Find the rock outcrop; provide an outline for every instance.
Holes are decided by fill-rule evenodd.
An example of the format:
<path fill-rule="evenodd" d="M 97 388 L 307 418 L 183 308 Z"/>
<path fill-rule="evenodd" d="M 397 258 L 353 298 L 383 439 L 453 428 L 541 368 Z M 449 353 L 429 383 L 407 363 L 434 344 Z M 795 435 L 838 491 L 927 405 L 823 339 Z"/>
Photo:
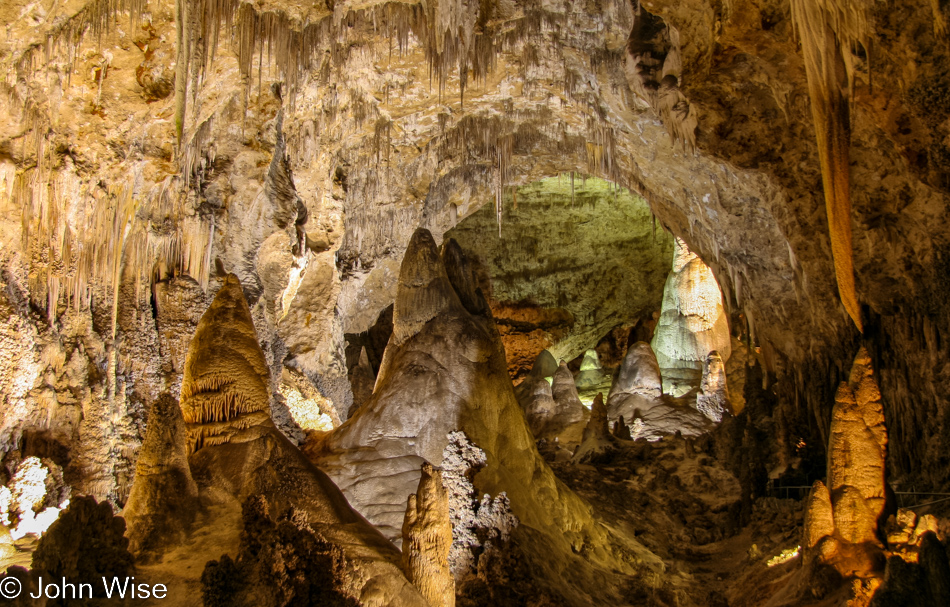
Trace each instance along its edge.
<path fill-rule="evenodd" d="M 665 285 L 661 315 L 655 330 L 652 346 L 663 373 L 665 393 L 680 396 L 699 384 L 703 364 L 710 352 L 718 351 L 725 362 L 731 354 L 731 340 L 727 315 L 724 308 L 721 291 L 714 275 L 707 265 L 689 249 L 683 239 L 677 238 L 671 272 Z"/>
<path fill-rule="evenodd" d="M 450 567 L 449 556 L 453 541 L 452 525 L 450 519 L 449 500 L 447 492 L 443 485 L 442 474 L 427 462 L 422 465 L 422 473 L 417 492 L 409 496 L 402 531 L 403 568 L 407 577 L 419 590 L 432 607 L 455 607 L 455 583 Z"/>
<path fill-rule="evenodd" d="M 194 520 L 199 506 L 198 489 L 192 477 L 188 461 L 188 442 L 183 416 L 178 402 L 166 392 L 150 408 L 146 434 L 137 460 L 135 477 L 128 500 L 121 514 L 126 521 L 130 551 L 140 559 L 150 554 L 156 555 L 181 542 Z"/>
<path fill-rule="evenodd" d="M 591 600 L 580 596 L 607 596 L 615 591 L 601 584 L 591 588 L 589 567 L 599 568 L 610 562 L 625 567 L 600 551 L 587 564 L 578 562 L 570 545 L 577 540 L 599 546 L 604 540 L 581 540 L 582 537 L 604 537 L 583 502 L 559 482 L 537 452 L 534 439 L 514 395 L 503 350 L 491 317 L 473 315 L 463 306 L 447 275 L 430 232 L 421 228 L 415 232 L 400 269 L 399 288 L 394 311 L 394 334 L 385 351 L 373 397 L 350 419 L 328 437 L 319 462 L 361 513 L 392 539 L 399 538 L 405 507 L 405 496 L 416 490 L 422 462 L 441 463 L 450 433 L 460 430 L 485 453 L 486 463 L 474 479 L 478 490 L 495 495 L 505 492 L 520 523 L 513 533 L 532 537 L 537 556 L 544 559 L 543 583 L 573 604 Z"/>
<path fill-rule="evenodd" d="M 566 363 L 562 362 L 553 377 L 551 386 L 552 396 L 555 403 L 554 415 L 548 421 L 544 436 L 555 437 L 560 437 L 560 442 L 573 444 L 579 442 L 581 433 L 586 422 L 590 415 L 589 411 L 581 402 L 573 375 Z"/>
<path fill-rule="evenodd" d="M 425 605 L 424 600 L 400 571 L 400 553 L 351 508 L 344 497 L 323 472 L 318 469 L 276 428 L 269 414 L 268 370 L 239 280 L 232 274 L 226 280 L 199 324 L 188 353 L 182 388 L 182 413 L 188 428 L 190 449 L 189 464 L 200 491 L 212 493 L 217 501 L 236 506 L 253 496 L 262 496 L 269 509 L 283 512 L 293 509 L 306 514 L 308 525 L 330 544 L 340 548 L 345 556 L 342 566 L 351 582 L 344 592 L 361 600 L 370 598 L 381 605 Z"/>

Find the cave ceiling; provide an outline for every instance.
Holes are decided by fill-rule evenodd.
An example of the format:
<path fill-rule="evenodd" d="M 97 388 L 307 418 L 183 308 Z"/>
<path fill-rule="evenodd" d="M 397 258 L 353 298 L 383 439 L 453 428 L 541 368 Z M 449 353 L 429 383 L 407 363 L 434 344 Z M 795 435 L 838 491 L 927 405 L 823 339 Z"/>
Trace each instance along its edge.
<path fill-rule="evenodd" d="M 852 3 L 866 20 L 847 52 L 847 81 L 834 81 L 851 140 L 835 160 L 848 168 L 854 297 L 842 276 L 840 214 L 829 230 L 828 209 L 841 210 L 821 186 L 831 173 L 814 134 L 823 128 L 813 86 L 814 41 L 796 31 L 790 6 L 782 2 L 641 1 L 327 2 L 212 0 L 178 4 L 169 0 L 7 1 L 0 7 L 0 194 L 6 307 L 20 315 L 4 327 L 16 366 L 44 379 L 35 387 L 18 386 L 12 370 L 4 380 L 18 411 L 39 420 L 50 398 L 61 405 L 50 424 L 69 434 L 81 423 L 70 407 L 97 398 L 128 414 L 123 431 L 138 441 L 145 406 L 167 387 L 179 385 L 184 348 L 176 335 L 191 327 L 229 272 L 243 284 L 272 372 L 285 365 L 305 376 L 344 411 L 350 397 L 343 334 L 366 332 L 394 301 L 400 260 L 416 228 L 428 228 L 436 240 L 487 204 L 497 209 L 493 230 L 513 230 L 514 191 L 540 179 L 572 174 L 604 178 L 644 198 L 662 231 L 679 236 L 711 267 L 722 289 L 727 310 L 751 338 L 782 405 L 784 423 L 826 440 L 835 386 L 845 377 L 857 344 L 865 342 L 881 371 L 896 469 L 913 474 L 945 459 L 936 444 L 950 378 L 945 351 L 949 103 L 948 47 L 943 9 L 928 2 Z M 127 463 L 92 483 L 96 492 L 120 494 Z M 18 437 L 21 416 L 4 416 L 0 441 Z M 103 393 L 83 393 L 78 377 L 93 374 Z M 27 352 L 16 338 L 24 333 L 36 345 Z"/>

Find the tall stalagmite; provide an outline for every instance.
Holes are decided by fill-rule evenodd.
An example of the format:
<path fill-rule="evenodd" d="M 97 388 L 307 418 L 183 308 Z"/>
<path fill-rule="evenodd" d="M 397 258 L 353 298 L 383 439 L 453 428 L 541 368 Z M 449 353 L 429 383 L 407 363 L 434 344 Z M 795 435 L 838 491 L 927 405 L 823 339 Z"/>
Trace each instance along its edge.
<path fill-rule="evenodd" d="M 136 473 L 129 497 L 122 514 L 127 523 L 130 552 L 141 557 L 144 553 L 159 552 L 180 542 L 194 520 L 198 506 L 198 489 L 192 477 L 188 461 L 188 446 L 184 421 L 178 402 L 167 393 L 159 397 L 150 409 L 145 436 L 136 465 Z"/>
<path fill-rule="evenodd" d="M 451 433 L 460 430 L 486 455 L 486 462 L 473 481 L 480 492 L 495 495 L 505 492 L 520 524 L 512 533 L 512 541 L 529 546 L 523 556 L 542 572 L 539 583 L 572 605 L 611 600 L 616 590 L 609 584 L 592 583 L 604 568 L 623 571 L 628 565 L 615 559 L 611 548 L 597 549 L 588 558 L 577 558 L 578 545 L 610 545 L 612 541 L 623 542 L 626 550 L 647 556 L 642 546 L 617 537 L 608 538 L 592 516 L 588 505 L 559 481 L 541 457 L 514 394 L 501 341 L 490 314 L 474 316 L 462 304 L 447 273 L 436 247 L 430 232 L 420 229 L 415 233 L 403 261 L 396 298 L 393 335 L 385 351 L 374 394 L 356 414 L 328 436 L 319 463 L 366 518 L 392 539 L 399 539 L 406 509 L 405 496 L 415 491 L 421 463 L 440 464 Z"/>
<path fill-rule="evenodd" d="M 402 531 L 403 568 L 408 579 L 419 588 L 422 594 L 433 607 L 455 607 L 455 581 L 449 566 L 449 555 L 452 545 L 452 525 L 450 519 L 448 494 L 443 485 L 441 472 L 428 463 L 424 463 L 417 493 L 409 495 Z"/>
<path fill-rule="evenodd" d="M 182 389 L 182 410 L 188 426 L 189 444 L 193 452 L 189 457 L 189 464 L 200 491 L 212 491 L 217 501 L 236 509 L 251 496 L 262 496 L 273 511 L 295 508 L 305 512 L 311 526 L 331 544 L 342 548 L 350 587 L 344 589 L 353 595 L 380 605 L 426 605 L 425 600 L 401 573 L 401 553 L 351 508 L 338 488 L 297 449 L 276 427 L 269 414 L 269 371 L 237 276 L 229 275 L 199 324 L 188 351 Z"/>
<path fill-rule="evenodd" d="M 831 434 L 828 449 L 827 486 L 817 480 L 809 497 L 805 520 L 805 562 L 810 565 L 816 563 L 833 566 L 842 576 L 865 578 L 880 575 L 885 561 L 879 537 L 879 527 L 885 507 L 886 478 L 885 467 L 887 436 L 880 394 L 867 351 L 862 347 L 856 356 L 848 381 L 840 384 L 832 414 Z"/>

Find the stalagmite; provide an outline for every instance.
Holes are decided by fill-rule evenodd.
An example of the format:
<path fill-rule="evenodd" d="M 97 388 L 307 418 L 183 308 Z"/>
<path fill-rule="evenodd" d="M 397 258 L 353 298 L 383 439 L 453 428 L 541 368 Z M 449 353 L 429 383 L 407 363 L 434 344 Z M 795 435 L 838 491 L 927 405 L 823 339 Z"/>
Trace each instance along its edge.
<path fill-rule="evenodd" d="M 504 491 L 520 523 L 512 533 L 512 542 L 533 546 L 524 552 L 526 561 L 544 565 L 538 583 L 578 605 L 604 593 L 604 588 L 589 583 L 595 576 L 579 573 L 583 568 L 626 567 L 604 553 L 594 554 L 582 564 L 572 546 L 599 544 L 602 531 L 594 522 L 584 501 L 558 481 L 537 450 L 534 437 L 515 398 L 502 344 L 491 317 L 473 315 L 460 304 L 428 232 L 419 230 L 403 260 L 396 298 L 395 331 L 387 347 L 373 396 L 354 416 L 328 436 L 317 460 L 362 514 L 388 537 L 399 540 L 406 508 L 405 497 L 416 489 L 421 462 L 439 463 L 452 434 L 462 430 L 486 455 L 487 464 L 474 478 L 479 491 L 497 496 Z M 438 302 L 421 317 L 409 315 L 404 302 Z"/>
<path fill-rule="evenodd" d="M 152 554 L 156 555 L 181 542 L 194 520 L 198 507 L 198 489 L 192 477 L 187 458 L 188 446 L 185 425 L 178 402 L 167 393 L 160 396 L 150 408 L 145 437 L 137 459 L 135 479 L 127 502 L 122 512 L 127 524 L 130 551 L 137 555 Z"/>
<path fill-rule="evenodd" d="M 553 377 L 552 386 L 552 396 L 556 404 L 555 415 L 552 420 L 553 432 L 560 433 L 572 425 L 585 421 L 588 412 L 580 400 L 573 375 L 565 362 L 561 362 Z"/>
<path fill-rule="evenodd" d="M 804 547 L 806 555 L 817 546 L 820 540 L 834 533 L 834 522 L 830 494 L 825 484 L 820 481 L 815 481 L 810 492 L 805 506 Z"/>
<path fill-rule="evenodd" d="M 596 350 L 588 349 L 585 353 L 581 364 L 579 373 L 576 379 L 576 384 L 578 389 L 592 388 L 600 385 L 606 378 Z"/>
<path fill-rule="evenodd" d="M 252 496 L 262 496 L 270 508 L 280 512 L 292 507 L 306 513 L 310 526 L 331 544 L 343 549 L 346 591 L 381 605 L 426 605 L 425 601 L 400 571 L 400 553 L 350 507 L 340 490 L 295 447 L 274 425 L 269 410 L 269 371 L 239 280 L 233 274 L 228 276 L 209 308 L 201 318 L 188 352 L 182 384 L 182 413 L 188 429 L 189 465 L 201 491 L 213 491 L 216 501 L 228 503 L 233 507 Z"/>
<path fill-rule="evenodd" d="M 442 312 L 461 307 L 458 295 L 451 284 L 430 232 L 421 228 L 416 230 L 406 250 L 403 263 L 400 268 L 399 281 L 393 316 L 393 346 L 397 346 L 419 332 L 426 323 Z"/>
<path fill-rule="evenodd" d="M 725 363 L 731 354 L 731 340 L 728 321 L 718 283 L 708 266 L 690 250 L 682 239 L 677 237 L 672 269 L 665 285 L 661 315 L 655 330 L 652 346 L 663 373 L 663 391 L 678 397 L 698 385 L 704 361 L 711 351 L 718 351 Z"/>
<path fill-rule="evenodd" d="M 403 568 L 408 579 L 419 588 L 422 594 L 433 607 L 453 607 L 455 603 L 455 583 L 449 565 L 449 554 L 452 544 L 452 526 L 450 521 L 448 495 L 442 483 L 442 473 L 426 462 L 422 467 L 422 474 L 417 492 L 409 496 L 402 531 Z"/>
<path fill-rule="evenodd" d="M 726 376 L 724 364 L 718 352 L 712 351 L 707 357 L 704 363 L 701 385 L 701 391 L 697 396 L 697 409 L 714 422 L 720 422 L 725 414 L 730 413 L 729 397 L 726 382 Z"/>
<path fill-rule="evenodd" d="M 880 395 L 867 351 L 862 347 L 856 356 L 848 381 L 841 384 L 835 397 L 828 451 L 827 487 L 816 481 L 809 498 L 805 519 L 805 564 L 811 567 L 815 564 L 830 565 L 842 576 L 864 578 L 879 576 L 885 562 L 879 535 L 885 504 L 885 464 L 887 437 Z"/>
<path fill-rule="evenodd" d="M 617 442 L 610 432 L 607 411 L 602 394 L 598 394 L 592 403 L 590 419 L 584 429 L 581 442 L 572 459 L 572 463 L 580 463 L 597 462 L 610 457 L 617 449 Z"/>
<path fill-rule="evenodd" d="M 234 435 L 251 426 L 270 422 L 269 370 L 258 341 L 256 331 L 238 278 L 232 274 L 227 277 L 209 308 L 200 320 L 186 358 L 181 396 L 181 410 L 188 429 L 189 447 L 192 452 L 204 446 L 226 442 Z"/>
<path fill-rule="evenodd" d="M 662 392 L 662 384 L 661 371 L 652 347 L 646 342 L 637 342 L 628 348 L 618 375 L 611 388 L 608 398 L 608 404 L 615 395 L 626 394 L 639 394 L 646 397 L 655 398 L 660 396 Z"/>

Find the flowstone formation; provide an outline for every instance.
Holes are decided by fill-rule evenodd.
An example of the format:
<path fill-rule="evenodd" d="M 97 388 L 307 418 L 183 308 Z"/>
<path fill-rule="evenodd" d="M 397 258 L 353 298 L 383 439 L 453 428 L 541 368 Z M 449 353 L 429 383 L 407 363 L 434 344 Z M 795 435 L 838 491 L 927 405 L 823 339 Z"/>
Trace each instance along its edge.
<path fill-rule="evenodd" d="M 494 496 L 504 491 L 520 524 L 513 532 L 524 546 L 535 546 L 524 554 L 529 563 L 544 564 L 535 583 L 571 605 L 603 600 L 617 591 L 609 584 L 590 585 L 596 571 L 606 566 L 629 572 L 630 562 L 619 558 L 611 541 L 623 543 L 634 555 L 643 549 L 621 536 L 609 540 L 584 503 L 562 486 L 540 456 L 512 389 L 502 348 L 490 316 L 472 316 L 458 296 L 471 290 L 457 287 L 448 279 L 459 273 L 446 271 L 430 232 L 421 229 L 416 231 L 401 267 L 394 316 L 394 333 L 385 352 L 374 395 L 355 415 L 327 437 L 319 462 L 359 511 L 389 537 L 398 538 L 405 510 L 405 496 L 414 492 L 419 480 L 419 467 L 424 460 L 434 465 L 442 461 L 450 432 L 461 430 L 486 454 L 486 464 L 475 477 L 475 487 Z M 579 561 L 574 554 L 581 544 L 589 547 L 590 560 Z"/>
<path fill-rule="evenodd" d="M 710 352 L 717 351 L 725 362 L 731 354 L 731 341 L 728 318 L 724 308 L 722 295 L 715 277 L 707 265 L 689 249 L 682 239 L 676 238 L 672 270 L 665 285 L 661 315 L 655 331 L 652 346 L 663 374 L 663 391 L 674 396 L 681 396 L 699 384 L 703 365 Z"/>

